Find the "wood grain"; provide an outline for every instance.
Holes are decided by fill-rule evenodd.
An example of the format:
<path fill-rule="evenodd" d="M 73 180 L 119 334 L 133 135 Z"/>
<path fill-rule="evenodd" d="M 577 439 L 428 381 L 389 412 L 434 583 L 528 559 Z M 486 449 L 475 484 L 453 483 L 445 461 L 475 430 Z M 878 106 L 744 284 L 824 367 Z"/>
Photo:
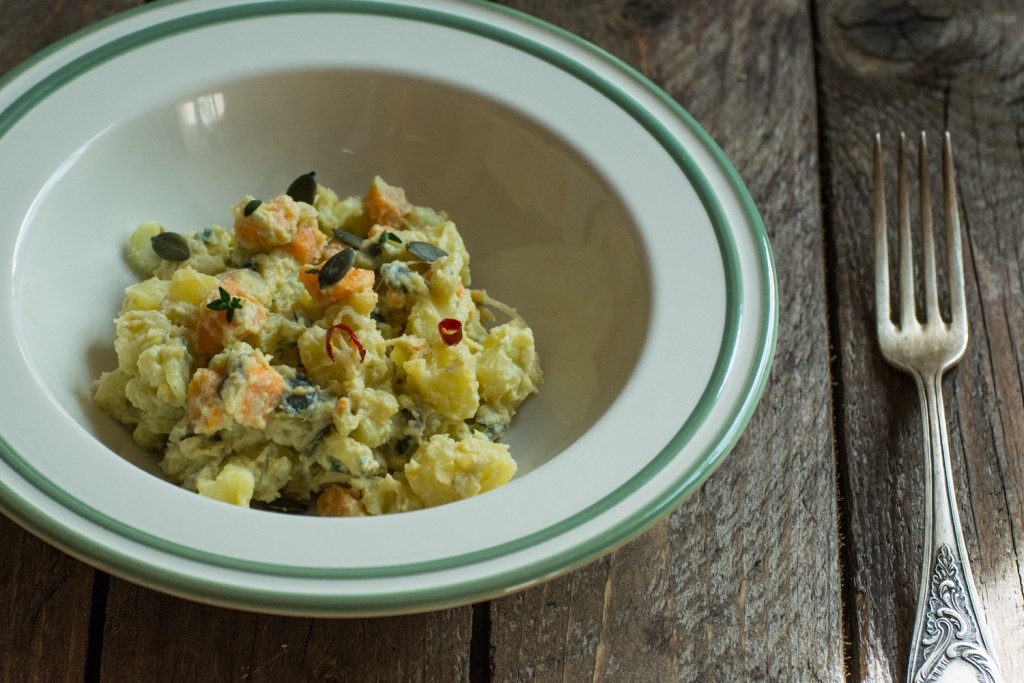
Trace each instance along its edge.
<path fill-rule="evenodd" d="M 1007 681 L 1024 679 L 1024 570 L 1020 550 L 1024 545 L 1024 401 L 1019 345 L 1024 333 L 1024 310 L 1021 306 L 1022 191 L 1024 187 L 1024 108 L 1021 94 L 1024 83 L 1024 4 L 988 2 L 839 2 L 820 0 L 817 4 L 823 141 L 828 152 L 825 170 L 830 209 L 827 219 L 836 289 L 835 314 L 841 400 L 839 448 L 847 523 L 846 559 L 850 578 L 848 593 L 852 679 L 886 681 L 904 679 L 917 597 L 924 512 L 922 437 L 917 398 L 911 380 L 885 365 L 874 342 L 869 204 L 870 136 L 879 129 L 891 145 L 898 131 L 952 131 L 966 241 L 967 295 L 972 338 L 966 357 L 944 383 L 956 487 L 968 550 Z"/>
<path fill-rule="evenodd" d="M 365 681 L 424 682 L 445 683 L 468 679 L 472 608 L 463 608 L 396 618 L 364 619 L 314 619 L 268 616 L 203 605 L 167 596 L 117 579 L 111 585 L 104 632 L 101 669 L 103 681 L 187 681 L 198 680 L 271 682 L 285 680 L 329 682 Z"/>
<path fill-rule="evenodd" d="M 97 21 L 120 12 L 143 4 L 143 0 L 51 0 L 44 2 L 24 2 L 17 0 L 0 0 L 0 17 L 4 18 L 0 26 L 0 72 L 4 72 L 57 40 Z"/>
<path fill-rule="evenodd" d="M 663 2 L 644 0 L 592 2 L 586 11 L 564 4 L 523 0 L 509 3 L 590 39 L 643 72 L 677 99 L 717 139 L 748 184 L 769 231 L 779 272 L 780 332 L 775 369 L 751 426 L 723 467 L 669 519 L 610 556 L 572 574 L 516 596 L 492 603 L 493 680 L 736 681 L 843 680 L 837 516 L 831 428 L 826 296 L 818 182 L 815 87 L 809 5 L 801 2 Z"/>
<path fill-rule="evenodd" d="M 0 602 L 0 681 L 80 681 L 84 678 L 89 650 L 89 623 L 94 571 L 85 565 L 56 550 L 17 527 L 7 518 L 0 516 L 0 594 L 4 597 Z"/>

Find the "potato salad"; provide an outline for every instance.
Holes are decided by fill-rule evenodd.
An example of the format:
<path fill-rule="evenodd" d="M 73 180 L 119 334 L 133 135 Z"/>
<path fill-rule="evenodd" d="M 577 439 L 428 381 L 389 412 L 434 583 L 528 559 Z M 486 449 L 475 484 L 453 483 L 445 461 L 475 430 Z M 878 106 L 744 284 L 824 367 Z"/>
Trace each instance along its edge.
<path fill-rule="evenodd" d="M 506 484 L 517 470 L 507 445 L 498 442 L 521 404 L 543 381 L 533 332 L 515 310 L 470 287 L 470 258 L 456 225 L 445 213 L 410 204 L 403 190 L 375 177 L 365 195 L 342 198 L 309 173 L 296 179 L 283 195 L 265 200 L 246 195 L 231 209 L 233 226 L 175 233 L 152 221 L 141 224 L 131 236 L 125 252 L 132 267 L 149 278 L 128 287 L 115 325 L 118 368 L 103 374 L 94 384 L 95 401 L 110 416 L 130 427 L 139 446 L 162 453 L 161 468 L 169 479 L 201 495 L 238 505 L 333 516 L 362 516 L 409 511 L 465 499 Z"/>

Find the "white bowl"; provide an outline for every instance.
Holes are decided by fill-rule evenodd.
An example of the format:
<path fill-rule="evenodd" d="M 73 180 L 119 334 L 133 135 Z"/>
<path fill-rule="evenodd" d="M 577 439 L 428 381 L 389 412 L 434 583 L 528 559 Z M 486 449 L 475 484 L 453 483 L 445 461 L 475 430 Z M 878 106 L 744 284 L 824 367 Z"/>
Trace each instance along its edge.
<path fill-rule="evenodd" d="M 623 544 L 668 512 L 712 472 L 739 437 L 762 390 L 774 348 L 777 303 L 773 267 L 765 232 L 747 192 L 721 151 L 686 113 L 639 75 L 583 41 L 522 15 L 485 4 L 396 0 L 252 2 L 197 0 L 128 12 L 71 38 L 8 75 L 0 88 L 0 259 L 0 352 L 6 360 L 0 428 L 0 505 L 7 514 L 53 544 L 97 566 L 145 585 L 206 602 L 279 613 L 349 615 L 411 612 L 479 600 L 541 582 Z M 154 455 L 135 448 L 126 430 L 94 407 L 89 388 L 101 371 L 115 367 L 112 320 L 133 277 L 121 254 L 133 226 L 150 218 L 179 231 L 232 222 L 227 208 L 247 193 L 271 197 L 309 169 L 340 194 L 360 194 L 376 173 L 405 188 L 412 202 L 449 211 L 467 240 L 476 285 L 517 308 L 535 330 L 546 378 L 540 394 L 526 401 L 506 439 L 521 468 L 513 482 L 494 492 L 440 508 L 380 518 L 322 519 L 239 509 L 186 492 L 162 479 Z"/>

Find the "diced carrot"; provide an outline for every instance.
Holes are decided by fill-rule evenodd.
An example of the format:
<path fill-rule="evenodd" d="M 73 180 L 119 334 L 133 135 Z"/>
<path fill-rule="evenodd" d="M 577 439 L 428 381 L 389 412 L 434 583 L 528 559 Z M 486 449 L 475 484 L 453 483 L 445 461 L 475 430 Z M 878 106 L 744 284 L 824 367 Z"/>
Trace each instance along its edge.
<path fill-rule="evenodd" d="M 367 292 L 372 290 L 375 282 L 375 275 L 373 270 L 357 268 L 352 268 L 340 281 L 320 292 L 333 301 L 340 301 L 360 292 Z"/>
<path fill-rule="evenodd" d="M 322 246 L 326 238 L 313 221 L 307 221 L 298 226 L 294 239 L 283 247 L 290 255 L 303 264 L 309 264 L 314 262 L 319 258 Z"/>
<path fill-rule="evenodd" d="M 235 235 L 239 244 L 248 249 L 258 251 L 284 245 L 292 241 L 298 229 L 299 207 L 288 195 L 282 195 L 272 200 L 264 203 L 246 217 L 236 206 Z"/>
<path fill-rule="evenodd" d="M 318 282 L 318 268 L 301 268 L 299 275 L 300 281 L 313 298 L 319 300 L 321 293 Z"/>
<path fill-rule="evenodd" d="M 267 317 L 266 308 L 256 300 L 249 297 L 240 288 L 237 283 L 230 279 L 224 279 L 218 284 L 231 294 L 244 300 L 242 309 L 236 310 L 232 322 L 228 322 L 226 311 L 209 309 L 208 304 L 219 298 L 219 290 L 215 288 L 205 297 L 205 304 L 200 307 L 197 328 L 197 349 L 200 353 L 211 355 L 220 351 L 228 338 L 239 339 L 256 332 L 265 324 Z"/>
<path fill-rule="evenodd" d="M 280 374 L 266 363 L 264 359 L 248 355 L 243 362 L 243 369 L 245 380 L 244 391 L 232 407 L 232 416 L 241 424 L 260 429 L 266 428 L 266 418 L 280 402 L 287 386 Z"/>
<path fill-rule="evenodd" d="M 372 270 L 357 268 L 351 268 L 341 280 L 323 290 L 320 290 L 317 273 L 307 272 L 312 269 L 303 269 L 300 273 L 300 279 L 310 294 L 320 303 L 336 303 L 345 301 L 357 293 L 372 291 L 375 280 L 375 276 Z"/>
<path fill-rule="evenodd" d="M 413 206 L 407 201 L 403 188 L 391 186 L 378 177 L 373 181 L 369 190 L 364 199 L 364 206 L 367 214 L 371 220 L 377 223 L 397 227 L 401 221 L 411 210 Z"/>
<path fill-rule="evenodd" d="M 196 433 L 201 434 L 212 434 L 225 426 L 227 415 L 224 405 L 219 396 L 220 387 L 224 377 L 212 369 L 206 368 L 199 368 L 190 380 L 187 392 L 188 417 Z"/>
<path fill-rule="evenodd" d="M 340 486 L 331 486 L 320 494 L 317 500 L 317 514 L 321 516 L 363 516 L 367 514 L 365 508 L 361 502 Z"/>

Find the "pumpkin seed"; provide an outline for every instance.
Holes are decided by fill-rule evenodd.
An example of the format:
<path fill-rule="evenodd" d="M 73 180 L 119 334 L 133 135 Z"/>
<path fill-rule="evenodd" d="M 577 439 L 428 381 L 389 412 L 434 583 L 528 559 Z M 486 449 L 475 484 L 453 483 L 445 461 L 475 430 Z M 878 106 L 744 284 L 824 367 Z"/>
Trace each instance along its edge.
<path fill-rule="evenodd" d="M 315 385 L 308 378 L 301 374 L 297 374 L 294 378 L 286 382 L 292 391 L 283 399 L 283 405 L 284 409 L 288 414 L 293 415 L 304 412 L 314 405 L 318 399 L 318 394 Z"/>
<path fill-rule="evenodd" d="M 317 183 L 315 179 L 315 171 L 312 171 L 307 174 L 302 175 L 295 179 L 288 188 L 286 192 L 293 200 L 306 203 L 311 205 L 314 203 L 317 187 Z"/>
<path fill-rule="evenodd" d="M 275 512 L 289 514 L 303 514 L 308 513 L 311 505 L 307 502 L 302 502 L 287 498 L 282 497 L 270 502 L 253 501 L 253 507 L 257 509 L 263 509 Z"/>
<path fill-rule="evenodd" d="M 356 249 L 360 248 L 363 240 L 355 234 L 339 229 L 335 229 L 331 232 L 338 240 Z"/>
<path fill-rule="evenodd" d="M 413 450 L 418 444 L 418 440 L 412 436 L 404 436 L 394 444 L 395 451 L 399 456 L 403 456 Z"/>
<path fill-rule="evenodd" d="M 261 199 L 251 199 L 245 206 L 243 210 L 243 216 L 248 217 L 257 210 L 262 203 Z"/>
<path fill-rule="evenodd" d="M 191 254 L 191 250 L 187 241 L 182 235 L 174 232 L 164 232 L 156 235 L 151 238 L 151 244 L 154 251 L 161 259 L 172 262 L 182 262 L 188 260 Z"/>
<path fill-rule="evenodd" d="M 445 251 L 429 243 L 420 241 L 413 241 L 406 244 L 406 250 L 412 255 L 420 260 L 428 263 L 432 263 L 437 260 L 448 255 Z"/>
<path fill-rule="evenodd" d="M 346 247 L 346 248 L 332 256 L 319 269 L 318 278 L 318 286 L 322 290 L 340 281 L 347 273 L 351 268 L 355 261 L 355 253 L 352 248 Z"/>

